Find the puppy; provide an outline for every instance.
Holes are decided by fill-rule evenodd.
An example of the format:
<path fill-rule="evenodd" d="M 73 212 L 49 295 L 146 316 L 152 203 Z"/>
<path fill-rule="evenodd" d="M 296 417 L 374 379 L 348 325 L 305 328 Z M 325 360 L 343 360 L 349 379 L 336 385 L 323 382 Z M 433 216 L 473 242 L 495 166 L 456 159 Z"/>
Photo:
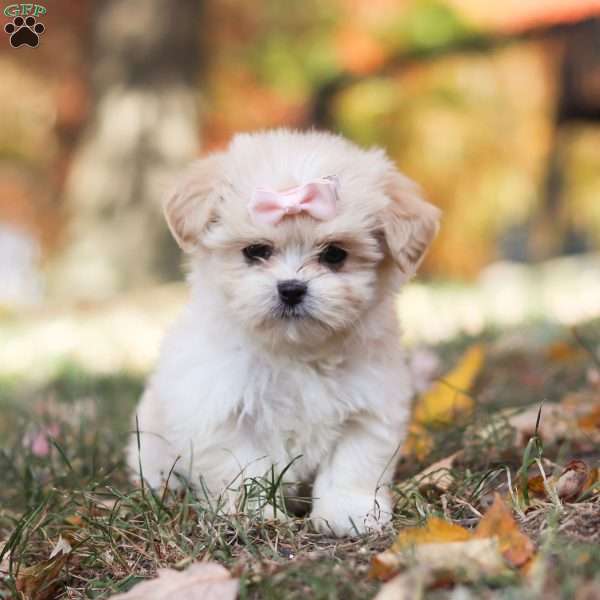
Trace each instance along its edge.
<path fill-rule="evenodd" d="M 272 469 L 284 474 L 284 483 L 312 482 L 312 520 L 316 528 L 342 537 L 379 528 L 391 519 L 392 505 L 389 486 L 407 426 L 413 390 L 401 348 L 393 295 L 414 273 L 438 230 L 439 211 L 421 198 L 418 188 L 397 170 L 381 149 L 365 150 L 329 133 L 280 130 L 236 136 L 225 151 L 195 162 L 166 199 L 164 213 L 171 232 L 190 260 L 191 299 L 184 313 L 165 340 L 159 362 L 137 409 L 139 432 L 127 450 L 130 467 L 152 486 L 162 485 L 173 468 L 216 498 L 234 495 L 248 478 L 259 478 Z M 225 506 L 236 511 L 235 500 Z"/>

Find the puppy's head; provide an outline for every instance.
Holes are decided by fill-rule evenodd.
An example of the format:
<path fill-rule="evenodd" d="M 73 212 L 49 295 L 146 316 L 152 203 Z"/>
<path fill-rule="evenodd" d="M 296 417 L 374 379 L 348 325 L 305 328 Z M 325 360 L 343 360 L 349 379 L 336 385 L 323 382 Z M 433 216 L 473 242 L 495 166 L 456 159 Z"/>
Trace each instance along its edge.
<path fill-rule="evenodd" d="M 180 181 L 165 203 L 165 216 L 173 235 L 183 250 L 191 255 L 194 274 L 200 286 L 220 290 L 224 308 L 231 318 L 272 344 L 282 341 L 299 344 L 314 344 L 352 330 L 372 308 L 415 273 L 438 229 L 439 211 L 421 198 L 417 187 L 398 172 L 382 150 L 363 150 L 339 137 L 318 132 L 304 133 L 279 130 L 266 133 L 238 135 L 226 151 L 198 161 Z M 276 193 L 329 177 L 335 182 L 335 213 L 322 218 L 302 209 L 267 222 L 251 214 L 250 203 L 257 189 L 266 189 Z"/>

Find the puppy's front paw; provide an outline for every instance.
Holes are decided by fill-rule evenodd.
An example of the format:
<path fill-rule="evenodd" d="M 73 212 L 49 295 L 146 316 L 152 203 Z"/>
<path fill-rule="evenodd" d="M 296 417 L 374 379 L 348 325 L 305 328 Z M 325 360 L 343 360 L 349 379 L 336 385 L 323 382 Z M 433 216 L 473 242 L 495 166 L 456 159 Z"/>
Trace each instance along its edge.
<path fill-rule="evenodd" d="M 380 491 L 376 498 L 371 494 L 363 494 L 359 493 L 351 494 L 337 493 L 333 491 L 322 498 L 314 498 L 311 520 L 319 532 L 333 534 L 338 537 L 362 535 L 372 532 L 379 532 L 391 521 L 392 513 L 391 498 L 388 491 Z"/>

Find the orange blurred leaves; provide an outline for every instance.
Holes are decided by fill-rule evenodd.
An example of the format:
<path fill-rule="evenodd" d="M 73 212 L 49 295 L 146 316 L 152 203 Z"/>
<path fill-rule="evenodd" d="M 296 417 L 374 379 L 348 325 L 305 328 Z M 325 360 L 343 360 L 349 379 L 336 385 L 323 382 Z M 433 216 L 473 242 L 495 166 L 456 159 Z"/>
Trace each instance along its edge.
<path fill-rule="evenodd" d="M 471 415 L 474 408 L 474 401 L 469 393 L 484 364 L 485 353 L 482 345 L 473 345 L 462 356 L 455 367 L 437 382 L 424 394 L 418 399 L 414 408 L 412 421 L 404 448 L 404 453 L 415 456 L 418 460 L 423 460 L 431 451 L 433 447 L 433 441 L 428 431 L 429 428 L 444 427 L 452 424 Z"/>
<path fill-rule="evenodd" d="M 499 494 L 495 494 L 493 503 L 479 523 L 474 534 L 474 538 L 486 538 L 496 536 L 499 542 L 501 552 L 505 559 L 514 567 L 522 567 L 532 558 L 535 552 L 535 548 L 530 538 L 521 532 L 509 508 Z"/>
<path fill-rule="evenodd" d="M 378 69 L 385 63 L 387 56 L 386 51 L 382 43 L 366 30 L 360 28 L 353 24 L 347 24 L 342 26 L 334 33 L 334 44 L 339 61 L 343 69 L 357 75 L 366 75 Z"/>
<path fill-rule="evenodd" d="M 535 555 L 535 547 L 530 538 L 521 531 L 510 510 L 500 495 L 496 494 L 493 504 L 480 521 L 474 532 L 459 525 L 436 517 L 430 517 L 422 527 L 413 527 L 401 531 L 390 548 L 374 557 L 371 567 L 370 577 L 386 581 L 410 565 L 421 570 L 428 585 L 435 585 L 441 581 L 449 583 L 496 575 L 510 568 L 525 569 Z"/>

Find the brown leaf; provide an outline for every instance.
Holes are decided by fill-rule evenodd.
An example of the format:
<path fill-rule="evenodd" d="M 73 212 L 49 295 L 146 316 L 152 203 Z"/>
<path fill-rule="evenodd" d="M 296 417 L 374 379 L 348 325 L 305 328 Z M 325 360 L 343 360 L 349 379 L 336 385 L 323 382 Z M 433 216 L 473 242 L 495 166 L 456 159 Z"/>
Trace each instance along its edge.
<path fill-rule="evenodd" d="M 578 419 L 578 424 L 583 430 L 588 431 L 600 431 L 600 404 L 589 412 L 585 414 Z"/>
<path fill-rule="evenodd" d="M 600 409 L 597 415 L 599 398 L 597 392 L 584 391 L 566 395 L 559 404 L 545 404 L 542 408 L 538 431 L 539 436 L 544 444 L 552 444 L 565 439 L 582 443 L 592 444 L 600 442 L 600 420 Z M 507 418 L 509 425 L 516 430 L 516 445 L 525 447 L 530 437 L 534 436 L 539 407 L 532 406 L 526 410 Z"/>
<path fill-rule="evenodd" d="M 575 501 L 581 494 L 592 486 L 598 479 L 598 469 L 590 467 L 584 460 L 572 460 L 565 466 L 556 483 L 556 491 L 559 498 L 565 501 Z"/>
<path fill-rule="evenodd" d="M 496 577 L 507 572 L 508 568 L 500 550 L 498 540 L 494 538 L 489 538 L 437 543 L 427 543 L 415 546 L 409 551 L 395 553 L 391 564 L 392 556 L 388 556 L 388 567 L 395 573 L 411 565 L 416 565 L 406 573 L 416 572 L 420 575 L 421 585 L 429 587 L 441 584 L 476 581 L 484 577 Z M 394 578 L 381 590 L 386 589 L 386 593 L 377 598 L 414 598 L 405 587 L 414 583 L 412 576 L 401 579 Z M 396 591 L 397 596 L 392 596 L 391 591 Z"/>
<path fill-rule="evenodd" d="M 389 549 L 377 554 L 372 560 L 369 572 L 369 578 L 376 579 L 382 581 L 386 581 L 390 579 L 399 572 L 404 564 L 401 554 Z"/>
<path fill-rule="evenodd" d="M 496 537 L 504 558 L 513 566 L 520 567 L 526 564 L 535 554 L 534 544 L 528 536 L 521 532 L 509 508 L 498 493 L 492 505 L 480 521 L 475 531 L 475 538 L 479 539 L 483 538 Z"/>
<path fill-rule="evenodd" d="M 463 455 L 463 451 L 457 451 L 451 455 L 434 463 L 422 471 L 414 477 L 418 484 L 419 490 L 423 490 L 432 487 L 437 489 L 442 492 L 447 491 L 454 481 L 454 478 L 450 472 L 456 459 Z"/>
<path fill-rule="evenodd" d="M 71 554 L 72 548 L 70 541 L 65 537 L 59 535 L 59 539 L 52 551 L 49 558 L 52 559 L 56 558 L 58 556 Z"/>
<path fill-rule="evenodd" d="M 393 576 L 404 563 L 401 553 L 412 547 L 425 544 L 441 544 L 460 541 L 466 541 L 472 538 L 472 533 L 463 527 L 436 517 L 430 517 L 424 526 L 408 528 L 401 531 L 390 548 L 374 557 L 371 565 L 370 576 L 382 580 L 386 580 Z"/>
<path fill-rule="evenodd" d="M 537 476 L 530 477 L 527 483 L 527 487 L 529 492 L 536 496 L 541 498 L 546 497 L 547 493 L 542 475 L 535 475 Z"/>
<path fill-rule="evenodd" d="M 65 520 L 66 523 L 74 527 L 82 527 L 84 523 L 82 516 L 78 514 L 74 514 L 66 517 Z"/>
<path fill-rule="evenodd" d="M 113 596 L 111 600 L 234 600 L 238 593 L 239 581 L 232 578 L 226 568 L 216 563 L 195 563 L 184 571 L 180 572 L 173 569 L 159 569 L 157 578 L 139 583 L 126 593 Z"/>
<path fill-rule="evenodd" d="M 538 435 L 545 444 L 552 443 L 557 440 L 569 437 L 568 433 L 572 430 L 575 424 L 573 419 L 565 407 L 559 404 L 548 404 L 543 406 L 537 432 Z M 516 438 L 515 442 L 517 446 L 522 447 L 526 446 L 530 438 L 536 434 L 536 425 L 538 418 L 539 406 L 535 405 L 522 412 L 512 416 L 508 420 L 509 425 L 515 429 L 516 434 Z"/>
<path fill-rule="evenodd" d="M 397 575 L 382 586 L 374 600 L 419 600 L 423 597 L 425 586 L 429 578 L 427 570 L 417 568 L 413 568 L 402 574 Z"/>
<path fill-rule="evenodd" d="M 583 348 L 575 346 L 565 341 L 557 341 L 548 347 L 545 352 L 546 359 L 555 362 L 563 362 L 572 360 L 584 354 Z"/>
<path fill-rule="evenodd" d="M 71 549 L 70 541 L 60 536 L 58 541 L 48 560 L 43 561 L 34 565 L 20 569 L 17 576 L 16 583 L 17 591 L 21 592 L 27 600 L 50 600 L 54 599 L 61 584 L 60 578 L 61 572 L 69 560 Z"/>

